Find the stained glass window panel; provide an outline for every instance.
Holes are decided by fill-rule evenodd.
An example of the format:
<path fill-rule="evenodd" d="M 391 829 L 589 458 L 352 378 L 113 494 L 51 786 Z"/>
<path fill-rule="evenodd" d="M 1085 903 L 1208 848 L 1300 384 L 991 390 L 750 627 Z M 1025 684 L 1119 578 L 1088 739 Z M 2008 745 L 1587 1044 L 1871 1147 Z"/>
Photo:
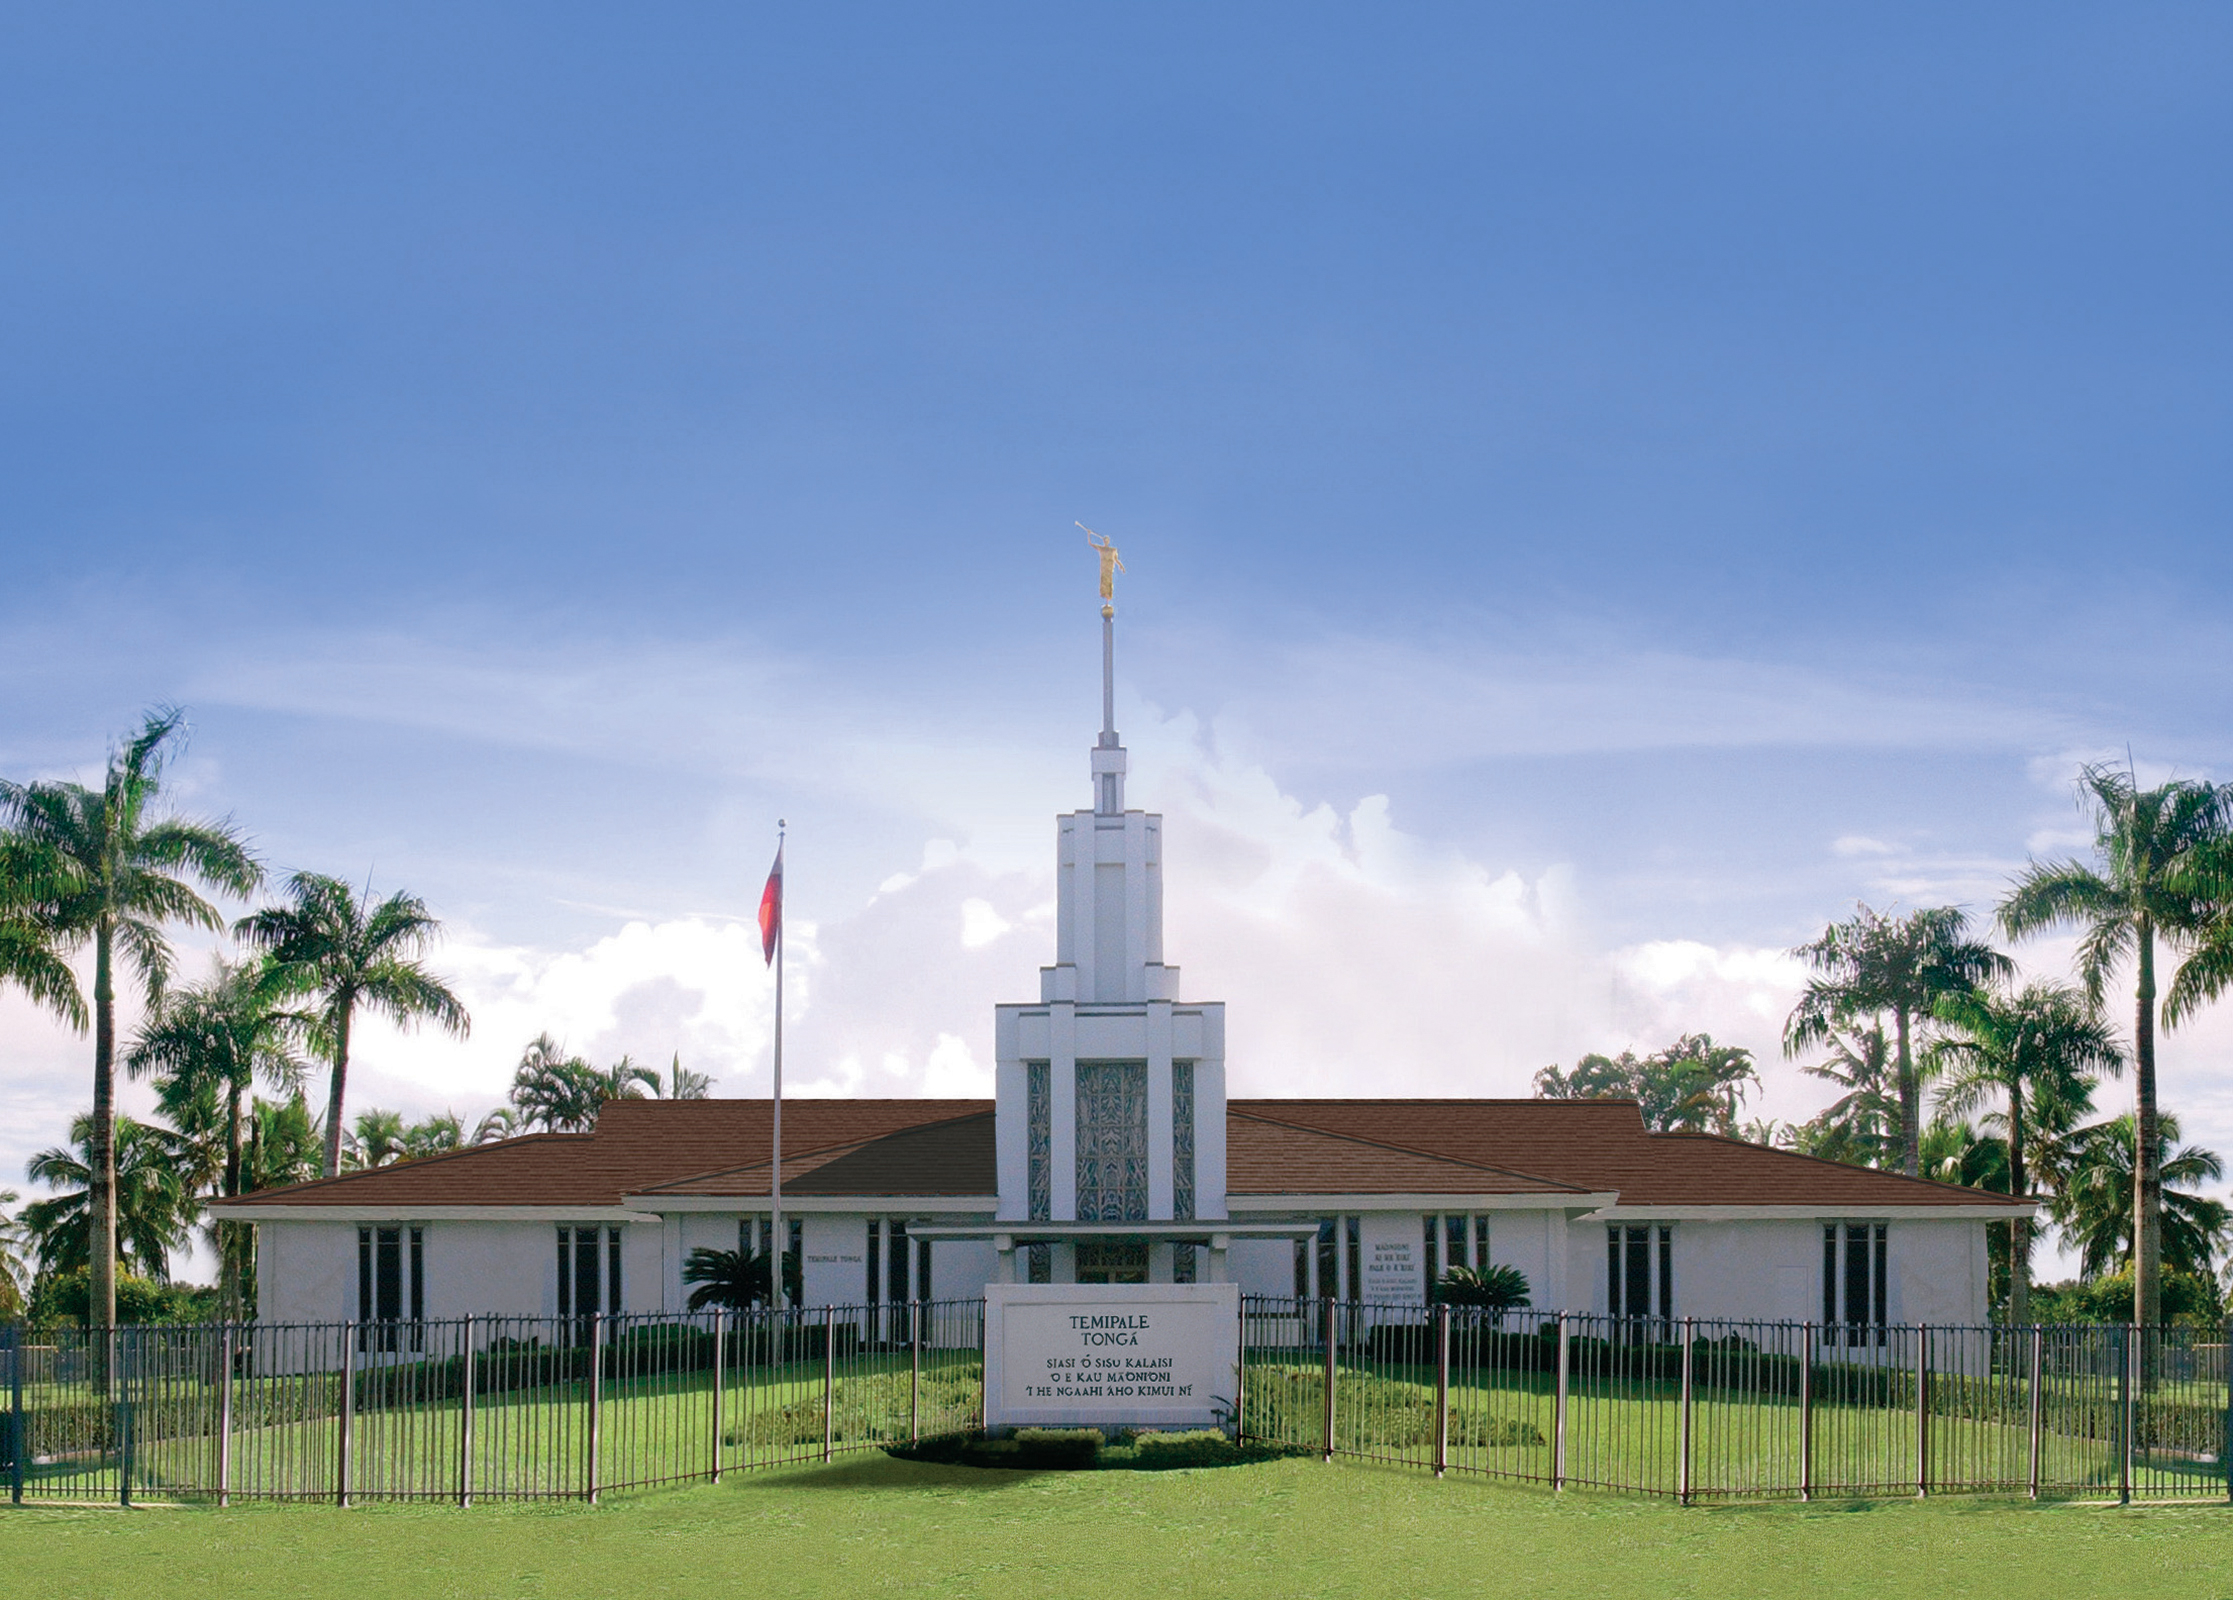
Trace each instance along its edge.
<path fill-rule="evenodd" d="M 1147 1090 L 1145 1062 L 1078 1063 L 1076 1067 L 1076 1126 L 1077 1217 L 1082 1221 L 1142 1221 L 1148 1218 Z"/>

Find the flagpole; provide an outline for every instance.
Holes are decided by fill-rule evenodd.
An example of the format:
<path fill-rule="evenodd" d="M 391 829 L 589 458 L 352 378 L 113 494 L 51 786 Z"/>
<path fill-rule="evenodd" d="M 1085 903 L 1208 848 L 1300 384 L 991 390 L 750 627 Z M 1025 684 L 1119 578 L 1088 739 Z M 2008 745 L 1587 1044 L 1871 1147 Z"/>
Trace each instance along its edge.
<path fill-rule="evenodd" d="M 788 1237 L 784 1234 L 781 1180 L 782 1142 L 783 992 L 785 928 L 781 905 L 782 885 L 779 877 L 775 959 L 775 998 L 773 1044 L 773 1065 L 770 1265 L 771 1269 L 770 1303 L 780 1309 L 785 1303 L 785 1257 Z M 783 868 L 787 822 L 779 818 L 778 872 Z"/>

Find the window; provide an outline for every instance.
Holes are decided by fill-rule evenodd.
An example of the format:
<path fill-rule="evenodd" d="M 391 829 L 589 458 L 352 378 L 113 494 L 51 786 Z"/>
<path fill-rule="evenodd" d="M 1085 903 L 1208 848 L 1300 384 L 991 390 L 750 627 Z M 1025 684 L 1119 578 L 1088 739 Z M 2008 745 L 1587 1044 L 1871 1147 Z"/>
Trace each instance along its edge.
<path fill-rule="evenodd" d="M 865 1257 L 866 1279 L 863 1303 L 872 1306 L 881 1298 L 879 1281 L 881 1273 L 880 1249 L 882 1229 L 877 1219 L 869 1219 L 866 1224 L 866 1248 Z"/>
<path fill-rule="evenodd" d="M 1148 1246 L 1145 1241 L 1116 1239 L 1081 1239 L 1076 1244 L 1076 1282 L 1083 1284 L 1145 1284 L 1148 1280 Z"/>
<path fill-rule="evenodd" d="M 1079 1062 L 1075 1068 L 1076 1134 L 1076 1214 L 1079 1221 L 1120 1222 L 1148 1219 L 1147 1070 L 1145 1062 Z"/>
<path fill-rule="evenodd" d="M 1608 1226 L 1608 1315 L 1635 1323 L 1638 1337 L 1669 1339 L 1674 1315 L 1672 1240 L 1672 1225 L 1630 1224 Z M 1656 1318 L 1657 1327 L 1646 1321 Z"/>
<path fill-rule="evenodd" d="M 1474 1264 L 1477 1269 L 1486 1269 L 1491 1262 L 1490 1247 L 1490 1218 L 1485 1214 L 1476 1216 L 1473 1223 L 1474 1241 Z"/>
<path fill-rule="evenodd" d="M 1047 1284 L 1052 1282 L 1052 1245 L 1044 1242 L 1030 1244 L 1026 1247 L 1027 1257 L 1027 1282 L 1034 1284 Z"/>
<path fill-rule="evenodd" d="M 1363 1283 L 1361 1241 L 1361 1219 L 1356 1216 L 1345 1217 L 1346 1267 L 1345 1298 L 1353 1302 L 1361 1300 Z"/>
<path fill-rule="evenodd" d="M 1326 1218 L 1319 1221 L 1316 1244 L 1316 1294 L 1318 1298 L 1333 1299 L 1338 1294 L 1338 1270 L 1337 1219 Z"/>
<path fill-rule="evenodd" d="M 1194 1221 L 1196 1203 L 1195 1178 L 1194 1063 L 1181 1061 L 1172 1065 L 1173 1191 L 1173 1215 L 1176 1220 Z"/>
<path fill-rule="evenodd" d="M 1044 1221 L 1051 1219 L 1051 1098 L 1050 1063 L 1029 1061 L 1026 1065 L 1027 1097 L 1027 1183 L 1029 1220 Z"/>
<path fill-rule="evenodd" d="M 1429 1285 L 1439 1281 L 1440 1273 L 1437 1262 L 1438 1222 L 1434 1215 L 1423 1216 L 1422 1265 Z"/>
<path fill-rule="evenodd" d="M 1467 1218 L 1461 1215 L 1451 1215 L 1444 1218 L 1446 1248 L 1444 1262 L 1445 1268 L 1470 1266 L 1467 1257 Z"/>
<path fill-rule="evenodd" d="M 359 1349 L 393 1351 L 406 1345 L 412 1352 L 424 1349 L 424 1266 L 423 1227 L 384 1225 L 358 1229 L 358 1319 L 367 1326 L 359 1334 Z"/>
<path fill-rule="evenodd" d="M 1846 1345 L 1885 1344 L 1888 1319 L 1888 1231 L 1886 1223 L 1831 1223 L 1824 1227 L 1823 1286 L 1823 1319 L 1834 1339 L 1837 1325 L 1843 1324 Z"/>
<path fill-rule="evenodd" d="M 1197 1282 L 1197 1248 L 1196 1244 L 1183 1242 L 1175 1245 L 1173 1252 L 1173 1282 L 1179 1284 L 1191 1284 Z"/>
<path fill-rule="evenodd" d="M 1311 1262 L 1310 1240 L 1298 1237 L 1293 1242 L 1294 1297 L 1299 1301 L 1310 1297 Z"/>
<path fill-rule="evenodd" d="M 622 1308 L 622 1229 L 583 1225 L 557 1228 L 558 1259 L 556 1308 L 558 1317 L 582 1319 L 581 1337 L 587 1337 L 587 1318 L 600 1313 L 619 1314 Z"/>
<path fill-rule="evenodd" d="M 933 1298 L 932 1260 L 932 1241 L 925 1239 L 916 1241 L 916 1274 L 915 1297 L 920 1300 L 927 1301 Z"/>
<path fill-rule="evenodd" d="M 902 1303 L 909 1299 L 907 1232 L 906 1222 L 901 1219 L 893 1219 L 887 1223 L 889 1243 L 886 1297 L 889 1301 Z"/>

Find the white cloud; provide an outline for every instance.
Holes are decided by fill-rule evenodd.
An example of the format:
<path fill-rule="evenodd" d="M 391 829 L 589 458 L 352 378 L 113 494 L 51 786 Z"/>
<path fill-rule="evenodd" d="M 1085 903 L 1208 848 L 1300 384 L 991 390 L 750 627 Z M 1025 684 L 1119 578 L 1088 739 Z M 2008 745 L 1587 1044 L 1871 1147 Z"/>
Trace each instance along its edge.
<path fill-rule="evenodd" d="M 1836 839 L 1832 845 L 1832 852 L 1840 857 L 1875 856 L 1891 855 L 1897 852 L 1896 846 L 1876 839 L 1855 835 L 1848 835 Z"/>

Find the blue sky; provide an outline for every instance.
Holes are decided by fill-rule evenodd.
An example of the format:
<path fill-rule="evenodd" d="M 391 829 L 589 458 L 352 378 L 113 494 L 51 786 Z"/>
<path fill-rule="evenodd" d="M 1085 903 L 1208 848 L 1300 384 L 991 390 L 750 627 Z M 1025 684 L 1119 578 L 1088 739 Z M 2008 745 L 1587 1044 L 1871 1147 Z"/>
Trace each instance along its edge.
<path fill-rule="evenodd" d="M 8 555 L 0 764 L 13 775 L 79 770 L 149 702 L 191 707 L 186 797 L 241 821 L 273 861 L 412 886 L 443 912 L 484 1021 L 471 1046 L 368 1044 L 367 1104 L 485 1104 L 538 1017 L 588 1050 L 699 1058 L 753 1090 L 766 996 L 722 920 L 749 912 L 779 813 L 795 822 L 804 1077 L 831 1090 L 905 1093 L 972 1083 L 989 1055 L 989 1001 L 1027 992 L 1045 946 L 1047 813 L 1081 802 L 1096 686 L 1085 519 L 1124 547 L 1122 702 L 1145 800 L 1174 813 L 1173 953 L 1234 1011 L 1241 1086 L 1518 1092 L 1533 1066 L 1699 1024 L 1769 1050 L 1791 976 L 1773 956 L 1855 901 L 1985 905 L 2027 852 L 2065 848 L 2074 762 L 2131 748 L 2145 772 L 2228 773 L 2232 250 L 2233 19 L 2216 7 L 1400 7 L 536 8 L 442 5 L 345 16 L 295 7 L 79 8 L 10 18 L 0 68 L 0 535 Z M 0 1008 L 12 1055 L 0 1167 L 49 1139 L 82 1092 L 82 1045 Z M 2168 1066 L 2191 1128 L 2233 1148 L 2233 1100 L 2216 1065 L 2233 1025 L 2205 1021 Z M 1770 1109 L 1801 1115 L 1817 1096 L 1781 1066 Z"/>

